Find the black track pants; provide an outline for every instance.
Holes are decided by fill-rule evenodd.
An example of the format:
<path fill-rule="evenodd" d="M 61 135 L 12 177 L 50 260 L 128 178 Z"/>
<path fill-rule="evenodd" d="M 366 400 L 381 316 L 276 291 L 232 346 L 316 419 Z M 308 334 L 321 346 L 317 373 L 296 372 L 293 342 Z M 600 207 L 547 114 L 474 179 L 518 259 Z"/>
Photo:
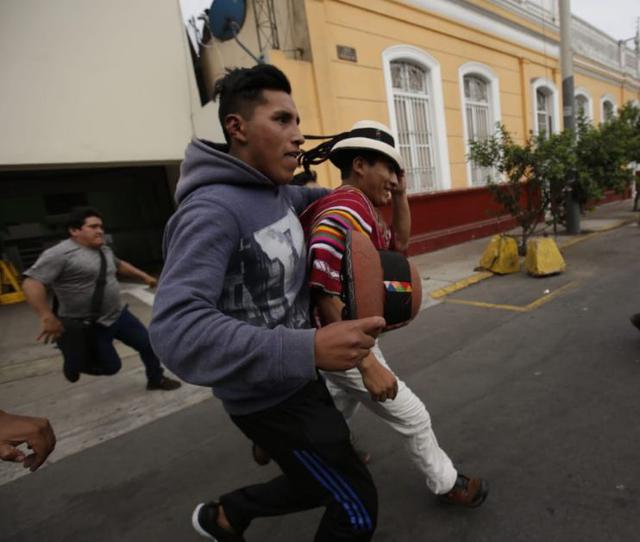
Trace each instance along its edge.
<path fill-rule="evenodd" d="M 322 506 L 326 509 L 315 537 L 315 542 L 370 541 L 375 529 L 377 517 L 377 492 L 370 474 L 354 452 L 346 422 L 335 407 L 322 379 L 309 384 L 282 403 L 264 411 L 243 416 L 231 416 L 234 422 L 248 438 L 267 451 L 283 471 L 282 475 L 266 483 L 248 486 L 224 495 L 220 499 L 231 525 L 238 531 L 243 532 L 254 518 L 281 515 Z"/>

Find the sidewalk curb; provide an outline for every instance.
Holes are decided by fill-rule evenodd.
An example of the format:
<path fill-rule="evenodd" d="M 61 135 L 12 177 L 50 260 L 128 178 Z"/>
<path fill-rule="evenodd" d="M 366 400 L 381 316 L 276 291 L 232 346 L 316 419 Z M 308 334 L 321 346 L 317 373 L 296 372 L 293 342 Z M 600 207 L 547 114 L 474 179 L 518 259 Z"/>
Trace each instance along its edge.
<path fill-rule="evenodd" d="M 428 293 L 428 296 L 435 300 L 442 300 L 447 296 L 451 294 L 464 289 L 477 283 L 495 276 L 495 274 L 489 271 L 481 271 L 473 274 L 467 277 L 457 281 L 448 286 L 436 289 Z M 581 242 L 585 241 L 599 235 L 625 226 L 636 222 L 637 218 L 623 219 L 618 223 L 601 229 L 584 234 L 579 235 L 562 243 L 558 243 L 558 249 L 563 250 Z"/>
<path fill-rule="evenodd" d="M 621 220 L 618 224 L 616 224 L 598 230 L 583 234 L 578 235 L 571 239 L 569 239 L 565 242 L 561 244 L 558 244 L 558 248 L 562 250 L 589 239 L 603 233 L 606 233 L 613 230 L 618 229 L 627 225 L 635 223 L 637 219 L 635 218 Z"/>
<path fill-rule="evenodd" d="M 434 299 L 441 299 L 450 294 L 468 287 L 481 281 L 492 277 L 494 274 L 489 271 L 482 271 L 455 282 L 449 286 L 437 289 L 429 293 L 430 297 Z"/>

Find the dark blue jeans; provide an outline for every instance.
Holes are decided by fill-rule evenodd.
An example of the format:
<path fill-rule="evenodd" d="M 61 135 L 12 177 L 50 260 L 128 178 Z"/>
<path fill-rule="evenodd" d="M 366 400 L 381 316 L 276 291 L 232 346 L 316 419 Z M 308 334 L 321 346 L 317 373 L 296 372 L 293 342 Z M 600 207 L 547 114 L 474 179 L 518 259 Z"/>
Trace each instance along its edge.
<path fill-rule="evenodd" d="M 138 352 L 145 367 L 147 379 L 151 382 L 160 380 L 164 374 L 159 361 L 151 347 L 147 329 L 125 306 L 118 319 L 108 327 L 100 325 L 96 325 L 96 338 L 102 369 L 101 374 L 115 374 L 120 370 L 122 363 L 112 341 L 116 339 L 133 348 Z"/>

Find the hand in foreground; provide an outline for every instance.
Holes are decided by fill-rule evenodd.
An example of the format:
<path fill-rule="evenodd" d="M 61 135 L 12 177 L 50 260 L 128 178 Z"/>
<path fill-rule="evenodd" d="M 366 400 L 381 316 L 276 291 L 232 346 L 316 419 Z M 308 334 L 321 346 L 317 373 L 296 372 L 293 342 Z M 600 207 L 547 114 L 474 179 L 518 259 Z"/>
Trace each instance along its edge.
<path fill-rule="evenodd" d="M 398 389 L 398 384 L 397 379 L 391 371 L 377 360 L 373 353 L 369 353 L 357 367 L 361 373 L 364 385 L 369 392 L 371 397 L 375 401 L 385 402 L 388 399 L 392 400 L 396 397 Z"/>
<path fill-rule="evenodd" d="M 38 469 L 54 449 L 56 442 L 55 435 L 48 419 L 42 418 L 15 415 L 0 411 L 0 459 L 4 461 L 21 462 L 25 468 L 29 468 L 32 472 Z M 17 447 L 25 442 L 33 452 L 27 455 Z"/>
<path fill-rule="evenodd" d="M 44 343 L 48 343 L 53 342 L 59 338 L 63 334 L 64 330 L 62 322 L 55 316 L 52 314 L 41 318 L 41 324 L 42 328 L 41 332 L 37 338 L 38 341 L 43 340 Z"/>
<path fill-rule="evenodd" d="M 149 275 L 147 275 L 144 280 L 144 282 L 148 287 L 152 289 L 156 287 L 158 282 L 156 278 Z"/>
<path fill-rule="evenodd" d="M 375 339 L 385 326 L 384 318 L 375 316 L 357 320 L 334 322 L 317 330 L 315 336 L 315 356 L 316 366 L 320 369 L 328 371 L 340 371 L 352 368 L 361 360 L 368 355 L 370 350 L 375 345 Z"/>

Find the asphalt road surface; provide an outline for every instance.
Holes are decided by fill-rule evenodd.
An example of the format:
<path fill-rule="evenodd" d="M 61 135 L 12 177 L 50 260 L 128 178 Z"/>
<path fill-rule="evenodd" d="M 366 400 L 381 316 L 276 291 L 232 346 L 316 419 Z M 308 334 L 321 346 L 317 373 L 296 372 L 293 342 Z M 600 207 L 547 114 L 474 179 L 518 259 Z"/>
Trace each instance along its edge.
<path fill-rule="evenodd" d="M 366 411 L 358 412 L 353 427 L 361 445 L 374 456 L 370 467 L 379 489 L 380 515 L 375 541 L 630 541 L 639 539 L 640 445 L 640 332 L 631 326 L 628 316 L 640 310 L 640 228 L 629 226 L 593 237 L 566 250 L 567 273 L 538 280 L 524 275 L 492 278 L 450 296 L 443 303 L 425 310 L 411 326 L 388 334 L 382 342 L 388 361 L 428 406 L 439 441 L 463 472 L 488 478 L 491 490 L 485 505 L 473 511 L 439 505 L 407 458 L 400 438 Z M 273 467 L 258 467 L 252 462 L 248 443 L 227 419 L 218 402 L 211 399 L 72 456 L 0 488 L 0 540 L 5 541 L 200 541 L 189 525 L 193 505 L 241 485 L 267 479 L 274 475 Z M 246 534 L 247 541 L 311 541 L 321 510 L 289 516 L 255 521 Z"/>

